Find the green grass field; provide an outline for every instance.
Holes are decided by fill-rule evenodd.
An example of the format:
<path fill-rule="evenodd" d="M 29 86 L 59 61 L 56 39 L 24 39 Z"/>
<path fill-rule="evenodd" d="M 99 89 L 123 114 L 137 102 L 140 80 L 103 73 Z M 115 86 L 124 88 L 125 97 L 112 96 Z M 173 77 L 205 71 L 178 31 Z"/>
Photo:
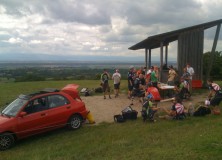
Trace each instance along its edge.
<path fill-rule="evenodd" d="M 222 143 L 221 139 L 222 131 L 222 115 L 217 116 L 211 115 L 204 117 L 189 117 L 182 121 L 163 120 L 159 120 L 155 123 L 144 123 L 140 118 L 134 121 L 128 121 L 122 124 L 112 123 L 104 123 L 95 126 L 85 125 L 80 129 L 76 131 L 69 131 L 65 129 L 61 129 L 32 137 L 19 141 L 14 147 L 9 150 L 0 152 L 0 159 L 3 160 L 76 160 L 92 159 L 99 160 L 117 160 L 121 159 L 132 160 L 138 159 L 151 160 L 149 159 L 160 160 L 166 159 L 173 160 L 193 159 L 196 160 L 210 160 L 208 159 L 218 160 L 222 159 Z M 0 83 L 0 100 L 1 106 L 17 97 L 18 94 L 25 93 L 29 93 L 40 89 L 52 87 L 53 88 L 61 88 L 67 84 L 72 83 L 76 83 L 83 87 L 94 88 L 98 86 L 99 82 L 97 81 L 46 81 L 44 82 L 8 83 Z M 126 81 L 123 84 L 123 90 L 126 90 Z"/>

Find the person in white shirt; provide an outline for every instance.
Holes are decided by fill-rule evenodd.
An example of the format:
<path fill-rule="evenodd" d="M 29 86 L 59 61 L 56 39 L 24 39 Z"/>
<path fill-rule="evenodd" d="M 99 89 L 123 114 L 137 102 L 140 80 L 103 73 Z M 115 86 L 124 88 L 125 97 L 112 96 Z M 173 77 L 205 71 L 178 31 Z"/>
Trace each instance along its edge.
<path fill-rule="evenodd" d="M 189 79 L 189 86 L 190 88 L 189 89 L 191 93 L 192 90 L 192 79 L 195 72 L 194 71 L 193 66 L 192 68 L 188 62 L 186 68 L 187 68 L 187 72 L 190 74 Z"/>
<path fill-rule="evenodd" d="M 194 74 L 195 73 L 193 67 L 192 68 L 188 62 L 187 65 L 187 71 L 190 75 L 190 80 L 192 80 L 192 77 Z"/>
<path fill-rule="evenodd" d="M 114 86 L 115 98 L 119 96 L 119 91 L 121 78 L 121 74 L 120 74 L 118 69 L 116 69 L 116 71 L 112 76 L 113 81 L 114 79 Z"/>

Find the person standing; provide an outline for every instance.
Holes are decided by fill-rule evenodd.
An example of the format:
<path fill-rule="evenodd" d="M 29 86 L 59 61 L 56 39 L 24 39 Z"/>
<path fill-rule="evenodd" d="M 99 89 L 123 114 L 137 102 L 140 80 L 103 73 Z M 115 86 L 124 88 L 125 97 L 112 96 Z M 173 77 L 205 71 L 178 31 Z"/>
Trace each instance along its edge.
<path fill-rule="evenodd" d="M 169 67 L 168 79 L 167 84 L 171 86 L 174 86 L 175 76 L 176 78 L 177 74 L 172 65 L 170 66 Z"/>
<path fill-rule="evenodd" d="M 112 76 L 113 81 L 114 79 L 114 88 L 115 98 L 119 96 L 119 90 L 120 86 L 121 74 L 120 74 L 118 69 L 117 68 L 115 72 Z"/>
<path fill-rule="evenodd" d="M 104 99 L 106 99 L 106 95 L 107 91 L 110 99 L 111 99 L 110 93 L 110 89 L 109 82 L 108 83 L 110 76 L 106 69 L 104 69 L 103 73 L 101 75 L 101 84 L 103 89 Z"/>
<path fill-rule="evenodd" d="M 191 73 L 187 72 L 187 68 L 186 67 L 183 69 L 183 73 L 182 78 L 184 78 L 184 80 L 185 80 L 189 83 L 190 78 L 190 74 Z"/>
<path fill-rule="evenodd" d="M 189 85 L 190 83 L 189 87 L 190 85 L 189 91 L 192 92 L 192 80 L 195 72 L 194 71 L 193 66 L 192 68 L 188 62 L 186 67 L 187 69 L 187 71 L 190 75 L 189 80 Z"/>
<path fill-rule="evenodd" d="M 152 85 L 153 86 L 157 88 L 159 87 L 157 87 L 159 75 L 158 68 L 159 67 L 155 66 L 153 71 L 151 73 L 150 78 Z"/>
<path fill-rule="evenodd" d="M 128 82 L 128 98 L 130 99 L 132 95 L 133 86 L 134 84 L 134 79 L 133 81 L 134 77 L 134 74 L 135 76 L 134 71 L 134 66 L 130 66 L 129 69 L 127 76 Z"/>
<path fill-rule="evenodd" d="M 175 79 L 177 75 L 177 74 L 172 65 L 170 67 L 169 65 L 168 78 L 167 83 L 168 85 L 173 86 L 175 85 Z M 171 97 L 172 97 L 174 93 L 173 90 L 168 90 L 168 96 Z"/>
<path fill-rule="evenodd" d="M 146 76 L 146 83 L 149 87 L 151 80 L 151 73 L 153 72 L 154 68 L 152 65 L 151 68 L 147 71 Z"/>

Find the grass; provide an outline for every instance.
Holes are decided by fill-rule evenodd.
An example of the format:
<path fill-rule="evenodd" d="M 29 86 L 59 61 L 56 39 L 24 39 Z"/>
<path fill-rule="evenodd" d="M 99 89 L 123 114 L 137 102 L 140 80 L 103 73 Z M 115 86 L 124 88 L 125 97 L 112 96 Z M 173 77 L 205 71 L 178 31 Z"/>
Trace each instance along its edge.
<path fill-rule="evenodd" d="M 74 80 L 70 80 L 68 81 L 44 81 L 30 82 L 26 82 L 8 83 L 0 83 L 0 106 L 4 106 L 6 102 L 9 102 L 15 99 L 20 94 L 24 94 L 31 93 L 36 91 L 41 90 L 45 88 L 56 88 L 60 89 L 64 87 L 65 85 L 74 83 L 79 85 L 79 89 L 84 88 L 90 88 L 90 89 L 99 87 L 100 81 L 98 80 L 78 80 L 72 81 Z M 123 93 L 127 91 L 126 84 L 126 80 L 123 80 L 121 85 Z M 112 84 L 111 87 L 113 88 Z"/>
<path fill-rule="evenodd" d="M 0 159 L 9 160 L 78 160 L 82 159 L 109 160 L 123 159 L 132 160 L 138 159 L 143 160 L 151 159 L 160 160 L 167 159 L 174 160 L 193 159 L 197 160 L 222 159 L 222 143 L 221 139 L 222 127 L 222 115 L 217 116 L 209 115 L 205 117 L 189 117 L 182 121 L 159 120 L 155 123 L 143 123 L 141 118 L 134 121 L 128 121 L 122 124 L 114 123 L 104 123 L 95 126 L 85 125 L 80 129 L 75 131 L 69 131 L 65 129 L 61 129 L 32 137 L 19 141 L 14 147 L 6 151 L 0 152 Z M 81 86 L 92 88 L 98 84 L 98 81 L 53 81 L 49 82 L 42 82 L 10 83 L 0 84 L 0 89 L 1 103 L 4 104 L 9 100 L 11 100 L 19 94 L 26 92 L 32 92 L 46 87 L 61 88 L 69 83 L 77 83 Z"/>
<path fill-rule="evenodd" d="M 210 116 L 206 117 L 196 118 L 192 117 L 182 121 L 169 121 L 161 120 L 154 124 L 150 123 L 143 123 L 141 119 L 130 121 L 120 124 L 113 123 L 109 124 L 103 124 L 96 126 L 86 126 L 76 131 L 70 131 L 63 129 L 58 130 L 45 134 L 33 137 L 20 141 L 16 146 L 9 150 L 0 153 L 1 159 L 8 160 L 27 160 L 31 159 L 52 160 L 92 159 L 100 160 L 109 159 L 155 159 L 155 160 L 162 159 L 199 159 L 203 160 L 208 159 L 222 159 L 222 153 L 221 130 L 222 120 L 221 116 Z"/>

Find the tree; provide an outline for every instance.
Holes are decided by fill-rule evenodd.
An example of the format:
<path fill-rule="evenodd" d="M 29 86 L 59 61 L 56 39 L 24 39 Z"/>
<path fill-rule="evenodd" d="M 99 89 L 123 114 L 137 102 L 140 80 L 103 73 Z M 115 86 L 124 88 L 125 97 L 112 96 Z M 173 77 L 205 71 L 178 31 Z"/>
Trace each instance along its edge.
<path fill-rule="evenodd" d="M 222 51 L 217 51 L 213 53 L 209 52 L 204 53 L 203 58 L 203 74 L 205 78 L 206 81 L 209 77 L 214 77 L 212 78 L 217 79 L 221 78 L 222 74 Z M 209 71 L 210 62 L 210 59 L 212 55 L 210 54 L 213 54 L 214 60 L 213 58 L 212 69 Z M 209 72 L 209 75 L 208 77 L 207 72 Z"/>

